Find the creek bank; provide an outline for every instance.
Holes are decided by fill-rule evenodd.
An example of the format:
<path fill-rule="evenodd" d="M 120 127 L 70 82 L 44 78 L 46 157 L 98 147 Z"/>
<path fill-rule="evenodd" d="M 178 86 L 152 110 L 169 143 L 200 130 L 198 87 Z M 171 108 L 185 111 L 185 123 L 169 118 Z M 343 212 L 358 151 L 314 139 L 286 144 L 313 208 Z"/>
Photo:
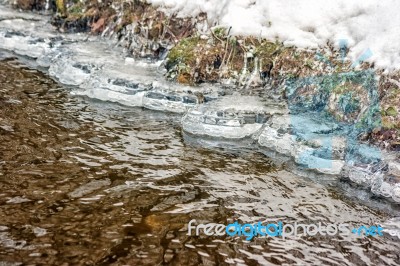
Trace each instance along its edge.
<path fill-rule="evenodd" d="M 377 99 L 379 122 L 372 128 L 368 127 L 360 136 L 360 140 L 367 141 L 386 150 L 400 151 L 400 70 L 387 73 L 381 69 L 375 69 L 373 64 L 360 61 L 351 63 L 346 56 L 349 51 L 348 46 L 336 51 L 332 43 L 315 50 L 307 50 L 284 46 L 277 40 L 269 40 L 248 36 L 232 36 L 229 29 L 210 24 L 204 12 L 195 17 L 179 17 L 175 15 L 167 15 L 161 11 L 157 7 L 140 0 L 130 2 L 110 1 L 87 1 L 79 2 L 63 0 L 52 1 L 36 0 L 32 5 L 30 0 L 18 0 L 16 7 L 28 10 L 45 8 L 57 11 L 50 22 L 64 32 L 88 32 L 110 38 L 126 49 L 131 56 L 143 58 L 165 59 L 166 78 L 176 82 L 195 86 L 202 83 L 217 83 L 250 90 L 274 87 L 274 96 L 279 101 L 288 101 L 289 85 L 295 79 L 297 82 L 294 94 L 301 98 L 320 98 L 319 105 L 324 105 L 322 109 L 333 116 L 337 121 L 349 123 L 358 123 L 364 118 L 371 102 Z M 350 80 L 346 78 L 358 72 L 369 72 L 369 78 L 376 79 L 376 83 L 367 85 L 374 88 L 365 88 L 376 94 L 374 99 L 366 98 L 363 77 Z M 301 84 L 300 80 L 313 84 Z"/>

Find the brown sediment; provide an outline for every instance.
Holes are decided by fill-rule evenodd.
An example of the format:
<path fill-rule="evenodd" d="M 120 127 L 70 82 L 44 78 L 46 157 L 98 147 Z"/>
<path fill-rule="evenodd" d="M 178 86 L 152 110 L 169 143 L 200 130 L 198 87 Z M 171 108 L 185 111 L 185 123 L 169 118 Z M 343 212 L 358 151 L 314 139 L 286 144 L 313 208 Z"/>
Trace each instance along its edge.
<path fill-rule="evenodd" d="M 92 148 L 86 144 L 97 138 L 107 142 L 112 140 L 107 134 L 94 130 L 95 126 L 88 121 L 83 122 L 77 117 L 86 107 L 79 104 L 79 100 L 68 97 L 66 91 L 44 74 L 21 65 L 15 60 L 11 59 L 6 61 L 0 61 L 0 80 L 2 85 L 0 89 L 0 194 L 1 243 L 0 258 L 7 263 L 19 263 L 54 265 L 105 265 L 122 260 L 130 260 L 125 263 L 142 264 L 144 259 L 131 255 L 132 250 L 141 246 L 144 222 L 134 227 L 122 227 L 125 224 L 142 219 L 142 213 L 158 203 L 162 198 L 158 192 L 134 192 L 134 203 L 124 207 L 122 213 L 120 208 L 113 207 L 112 203 L 125 201 L 125 198 L 111 198 L 107 204 L 100 200 L 89 205 L 82 204 L 79 199 L 99 191 L 111 185 L 124 184 L 124 180 L 133 180 L 136 176 L 125 169 L 111 169 L 116 162 L 103 163 L 91 167 L 76 159 L 77 153 L 83 153 L 100 158 L 107 158 L 108 154 Z M 167 220 L 163 224 L 149 223 L 149 227 L 161 240 L 168 230 L 175 230 L 177 226 L 169 225 Z M 162 254 L 166 251 L 159 245 L 146 260 L 148 264 L 158 264 L 163 261 Z M 180 218 L 182 227 L 186 218 L 178 215 L 175 219 Z M 34 230 L 44 231 L 43 235 L 36 235 Z M 145 219 L 146 223 L 152 220 L 150 216 Z"/>

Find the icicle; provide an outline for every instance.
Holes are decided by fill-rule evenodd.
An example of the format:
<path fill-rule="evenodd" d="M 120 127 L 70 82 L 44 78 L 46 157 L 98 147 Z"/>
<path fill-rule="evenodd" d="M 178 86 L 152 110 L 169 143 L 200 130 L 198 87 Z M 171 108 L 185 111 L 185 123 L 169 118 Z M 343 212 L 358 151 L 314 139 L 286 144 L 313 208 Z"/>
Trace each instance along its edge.
<path fill-rule="evenodd" d="M 244 53 L 244 63 L 241 74 L 240 75 L 239 80 L 239 84 L 242 84 L 245 77 L 247 73 L 247 55 L 248 54 Z"/>
<path fill-rule="evenodd" d="M 254 68 L 251 74 L 245 87 L 246 89 L 250 86 L 252 82 L 257 80 L 257 77 L 259 77 L 259 70 L 258 61 L 258 57 L 255 57 L 254 60 Z"/>

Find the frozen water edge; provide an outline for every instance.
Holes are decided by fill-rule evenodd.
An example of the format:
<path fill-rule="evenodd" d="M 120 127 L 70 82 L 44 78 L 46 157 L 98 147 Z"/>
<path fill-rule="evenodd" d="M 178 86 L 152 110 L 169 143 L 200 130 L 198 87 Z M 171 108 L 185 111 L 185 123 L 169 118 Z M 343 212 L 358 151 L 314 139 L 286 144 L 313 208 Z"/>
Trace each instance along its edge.
<path fill-rule="evenodd" d="M 122 48 L 99 37 L 88 36 L 83 34 L 61 34 L 55 31 L 48 23 L 48 17 L 37 15 L 33 16 L 3 7 L 0 13 L 0 49 L 9 50 L 19 55 L 35 59 L 35 66 L 47 69 L 49 75 L 55 78 L 61 83 L 76 87 L 72 90 L 73 94 L 86 96 L 106 101 L 116 102 L 131 106 L 137 106 L 155 110 L 183 113 L 197 104 L 197 99 L 193 94 L 200 93 L 209 99 L 219 97 L 216 93 L 219 89 L 208 85 L 196 88 L 166 82 L 158 70 L 162 62 L 150 62 L 136 61 L 132 58 L 127 57 Z"/>
<path fill-rule="evenodd" d="M 391 219 L 390 219 L 383 224 L 382 227 L 386 229 L 383 231 L 394 237 L 398 237 L 396 238 L 400 239 L 400 217 L 395 217 Z"/>
<path fill-rule="evenodd" d="M 56 32 L 48 25 L 48 17 L 15 12 L 2 7 L 0 18 L 6 18 L 0 21 L 0 49 L 8 50 L 20 55 L 32 58 L 35 66 L 47 69 L 49 74 L 64 84 L 73 86 L 71 93 L 107 101 L 115 102 L 130 106 L 144 107 L 153 110 L 183 113 L 182 125 L 183 131 L 193 135 L 236 140 L 246 138 L 253 138 L 261 146 L 290 157 L 299 165 L 323 174 L 346 178 L 354 183 L 367 188 L 376 194 L 400 202 L 400 164 L 393 159 L 383 160 L 381 169 L 365 166 L 372 165 L 373 160 L 364 164 L 349 164 L 345 159 L 346 141 L 324 132 L 330 129 L 336 130 L 334 125 L 310 119 L 306 116 L 289 116 L 287 106 L 269 102 L 258 97 L 235 95 L 222 95 L 230 93 L 216 86 L 206 85 L 197 88 L 166 82 L 159 72 L 160 62 L 150 62 L 137 61 L 124 55 L 122 49 L 103 39 L 77 34 L 63 35 Z M 326 142 L 329 137 L 333 137 L 331 148 L 332 158 L 326 157 Z M 306 138 L 303 131 L 312 132 L 313 138 Z M 301 126 L 293 132 L 295 125 Z"/>
<path fill-rule="evenodd" d="M 255 135 L 261 131 L 265 123 L 269 117 L 277 113 L 285 112 L 285 105 L 280 106 L 275 103 L 268 103 L 264 101 L 259 97 L 254 96 L 233 95 L 222 97 L 215 101 L 194 107 L 185 114 L 182 120 L 182 126 L 183 130 L 194 135 L 198 135 L 218 138 L 237 139 L 241 139 L 251 137 Z"/>

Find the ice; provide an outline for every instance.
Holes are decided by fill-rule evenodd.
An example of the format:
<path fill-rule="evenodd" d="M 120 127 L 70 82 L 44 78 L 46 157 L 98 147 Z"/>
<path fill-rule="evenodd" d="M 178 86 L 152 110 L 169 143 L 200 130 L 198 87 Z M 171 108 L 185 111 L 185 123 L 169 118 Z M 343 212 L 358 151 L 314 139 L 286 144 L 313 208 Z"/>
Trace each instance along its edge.
<path fill-rule="evenodd" d="M 388 220 L 381 225 L 384 229 L 383 232 L 387 233 L 392 236 L 396 237 L 400 239 L 400 217 L 395 217 Z"/>
<path fill-rule="evenodd" d="M 349 179 L 357 184 L 365 186 L 369 186 L 371 185 L 374 178 L 374 176 L 371 172 L 366 169 L 355 167 L 349 167 L 346 169 L 349 173 Z"/>
<path fill-rule="evenodd" d="M 90 74 L 94 67 L 93 65 L 87 64 L 77 63 L 75 59 L 70 58 L 58 57 L 54 63 L 50 65 L 49 74 L 55 77 L 62 83 L 68 85 L 78 86 L 82 84 L 90 78 Z"/>
<path fill-rule="evenodd" d="M 252 136 L 261 130 L 269 115 L 277 112 L 277 110 L 284 112 L 274 105 L 269 106 L 260 97 L 250 96 L 242 96 L 233 95 L 223 97 L 217 100 L 196 107 L 190 110 L 182 119 L 182 127 L 185 132 L 195 135 L 207 136 L 217 138 L 240 139 Z"/>
<path fill-rule="evenodd" d="M 394 185 L 394 186 L 392 190 L 392 195 L 391 195 L 394 201 L 400 203 L 400 185 L 398 184 Z"/>
<path fill-rule="evenodd" d="M 344 167 L 343 176 L 347 177 L 353 182 L 359 185 L 370 188 L 372 193 L 388 198 L 390 198 L 396 202 L 400 202 L 400 184 L 389 172 L 384 170 L 391 161 L 387 162 L 384 161 L 379 164 L 363 164 L 361 163 L 355 164 L 352 162 L 346 162 L 346 165 Z"/>
<path fill-rule="evenodd" d="M 0 49 L 12 50 L 21 55 L 28 56 L 34 58 L 36 58 L 40 56 L 49 48 L 49 44 L 44 41 L 46 40 L 41 39 L 33 38 L 29 36 L 20 35 L 13 32 L 0 32 L 0 39 L 7 40 L 0 42 Z"/>
<path fill-rule="evenodd" d="M 103 69 L 98 71 L 92 75 L 83 83 L 81 85 L 82 90 L 74 91 L 74 94 L 85 95 L 89 97 L 105 101 L 115 102 L 129 106 L 143 106 L 143 99 L 146 92 L 152 88 L 152 85 L 149 79 L 143 79 L 143 77 L 121 71 L 117 71 L 109 67 L 107 69 Z"/>
<path fill-rule="evenodd" d="M 389 174 L 399 177 L 400 177 L 400 162 L 392 161 L 390 161 L 388 165 L 389 169 Z"/>
<path fill-rule="evenodd" d="M 260 136 L 259 137 L 258 141 L 261 146 L 265 147 L 283 154 L 291 156 L 295 156 L 296 145 L 292 135 L 286 133 L 284 134 L 279 134 L 277 129 L 272 128 L 267 126 L 262 132 Z"/>
<path fill-rule="evenodd" d="M 136 106 L 161 111 L 183 113 L 196 105 L 198 101 L 197 94 L 201 95 L 206 102 L 218 98 L 218 87 L 205 86 L 201 87 L 193 87 L 175 84 L 165 81 L 163 76 L 159 69 L 161 61 L 134 60 L 125 54 L 123 48 L 117 46 L 112 42 L 96 36 L 88 36 L 77 34 L 62 35 L 50 27 L 48 23 L 48 17 L 39 15 L 34 17 L 21 14 L 5 7 L 0 14 L 0 48 L 12 51 L 17 54 L 36 59 L 35 63 L 29 65 L 47 68 L 49 75 L 66 85 L 72 86 L 71 94 L 81 95 L 105 101 L 115 102 L 129 106 Z"/>
<path fill-rule="evenodd" d="M 396 191 L 398 187 L 399 183 L 395 184 L 387 182 L 390 181 L 386 179 L 384 174 L 380 172 L 377 172 L 373 174 L 373 178 L 371 183 L 371 191 L 375 194 L 380 195 L 384 197 L 396 199 L 398 195 L 397 195 Z"/>
<path fill-rule="evenodd" d="M 189 114 L 185 115 L 182 121 L 183 126 L 183 130 L 194 135 L 207 136 L 218 138 L 239 139 L 249 137 L 256 133 L 262 128 L 262 124 L 250 124 L 242 125 L 236 120 L 231 120 L 226 122 L 225 125 L 215 125 L 202 123 L 201 118 L 202 120 L 203 116 L 197 116 Z"/>
<path fill-rule="evenodd" d="M 194 95 L 190 95 L 185 93 L 165 92 L 159 91 L 150 91 L 152 92 L 147 92 L 144 96 L 143 102 L 143 106 L 146 108 L 159 111 L 165 111 L 179 113 L 184 113 L 191 108 L 193 108 L 197 103 L 197 99 Z"/>

